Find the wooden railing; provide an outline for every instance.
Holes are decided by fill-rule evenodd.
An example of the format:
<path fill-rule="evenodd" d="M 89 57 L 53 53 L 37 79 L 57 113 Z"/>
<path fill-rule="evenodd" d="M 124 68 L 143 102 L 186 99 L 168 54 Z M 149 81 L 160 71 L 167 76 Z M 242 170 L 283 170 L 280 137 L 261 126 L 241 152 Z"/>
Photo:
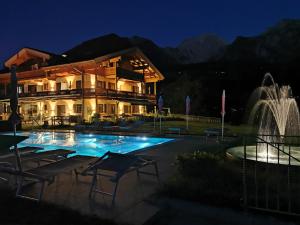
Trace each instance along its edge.
<path fill-rule="evenodd" d="M 156 101 L 156 99 L 155 95 L 138 93 L 132 92 L 113 90 L 111 89 L 93 88 L 88 88 L 84 89 L 73 89 L 67 90 L 51 91 L 33 92 L 23 93 L 19 93 L 19 97 L 21 98 L 26 97 L 42 97 L 46 96 L 48 97 L 60 95 L 77 95 L 81 96 L 83 92 L 85 97 L 86 96 L 98 96 L 111 98 L 120 99 L 124 98 L 141 100 L 145 100 Z M 0 95 L 0 99 L 6 99 L 10 98 L 9 94 L 5 95 Z"/>
<path fill-rule="evenodd" d="M 95 95 L 104 97 L 117 98 L 115 99 L 122 98 L 132 99 L 145 100 L 156 101 L 156 95 L 137 93 L 133 92 L 121 91 L 109 89 L 95 88 L 97 89 L 84 89 L 84 95 L 87 96 L 93 96 Z"/>

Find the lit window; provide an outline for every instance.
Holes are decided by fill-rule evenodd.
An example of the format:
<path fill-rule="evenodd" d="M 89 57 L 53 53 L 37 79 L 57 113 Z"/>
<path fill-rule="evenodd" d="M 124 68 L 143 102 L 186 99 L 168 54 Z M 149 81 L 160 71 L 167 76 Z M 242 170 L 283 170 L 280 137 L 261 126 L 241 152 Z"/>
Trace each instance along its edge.
<path fill-rule="evenodd" d="M 75 104 L 74 103 L 73 108 L 74 113 L 82 113 L 82 104 Z"/>

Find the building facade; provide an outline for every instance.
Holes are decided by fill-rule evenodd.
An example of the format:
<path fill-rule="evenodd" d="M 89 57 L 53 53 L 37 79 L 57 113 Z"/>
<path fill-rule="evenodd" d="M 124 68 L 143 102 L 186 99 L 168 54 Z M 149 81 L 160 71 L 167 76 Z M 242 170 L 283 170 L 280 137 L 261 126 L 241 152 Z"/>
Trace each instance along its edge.
<path fill-rule="evenodd" d="M 43 121 L 48 120 L 54 117 L 69 117 L 78 118 L 82 120 L 89 121 L 96 114 L 102 117 L 118 117 L 122 115 L 139 115 L 153 109 L 156 103 L 156 83 L 165 78 L 159 71 L 141 51 L 137 48 L 132 48 L 108 54 L 91 59 L 72 62 L 68 61 L 68 55 L 59 56 L 38 50 L 29 48 L 23 48 L 4 63 L 6 69 L 0 72 L 0 119 L 7 120 L 10 113 L 9 101 L 10 91 L 10 72 L 9 70 L 12 65 L 17 65 L 18 90 L 19 98 L 19 111 L 24 121 L 28 121 L 32 120 Z"/>

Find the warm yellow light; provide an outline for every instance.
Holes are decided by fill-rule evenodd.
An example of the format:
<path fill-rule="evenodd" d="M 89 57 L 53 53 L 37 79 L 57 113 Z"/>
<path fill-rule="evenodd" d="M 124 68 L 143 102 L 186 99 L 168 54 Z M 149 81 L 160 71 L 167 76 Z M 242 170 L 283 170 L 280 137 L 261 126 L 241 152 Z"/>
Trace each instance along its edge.
<path fill-rule="evenodd" d="M 118 113 L 119 115 L 123 114 L 124 110 L 123 112 L 124 104 L 123 102 L 119 102 L 118 107 Z"/>
<path fill-rule="evenodd" d="M 121 91 L 121 89 L 125 82 L 123 81 L 118 81 L 117 84 L 117 90 Z"/>
<path fill-rule="evenodd" d="M 96 76 L 94 75 L 90 75 L 91 87 L 91 88 L 95 88 Z"/>
<path fill-rule="evenodd" d="M 50 91 L 55 91 L 55 84 L 56 82 L 52 80 L 50 80 L 48 81 L 49 85 Z"/>
<path fill-rule="evenodd" d="M 49 102 L 49 106 L 50 116 L 55 116 L 55 112 L 56 102 L 54 101 L 49 101 L 48 104 Z"/>
<path fill-rule="evenodd" d="M 139 93 L 142 93 L 142 87 L 141 83 L 137 83 L 139 84 L 137 85 L 139 90 Z"/>
<path fill-rule="evenodd" d="M 74 83 L 75 77 L 76 76 L 66 76 L 65 78 L 67 82 L 68 86 L 68 88 L 71 88 L 73 83 Z"/>

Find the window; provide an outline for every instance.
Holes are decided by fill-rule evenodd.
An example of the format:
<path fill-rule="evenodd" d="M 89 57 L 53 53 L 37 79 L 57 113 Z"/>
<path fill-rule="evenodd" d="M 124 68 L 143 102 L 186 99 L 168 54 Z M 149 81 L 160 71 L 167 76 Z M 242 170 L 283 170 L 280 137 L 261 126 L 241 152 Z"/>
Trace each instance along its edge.
<path fill-rule="evenodd" d="M 115 104 L 107 104 L 107 113 L 111 114 L 115 114 Z"/>
<path fill-rule="evenodd" d="M 59 91 L 61 90 L 61 83 L 56 83 L 56 90 Z"/>
<path fill-rule="evenodd" d="M 106 113 L 106 104 L 99 104 L 98 107 L 98 112 L 101 113 Z"/>
<path fill-rule="evenodd" d="M 37 105 L 30 105 L 29 110 L 28 108 L 27 113 L 30 115 L 37 114 L 38 110 L 36 109 L 38 109 Z"/>
<path fill-rule="evenodd" d="M 43 89 L 44 91 L 48 91 L 49 86 L 48 83 L 44 83 L 43 85 Z"/>
<path fill-rule="evenodd" d="M 35 85 L 28 85 L 28 92 L 31 93 L 36 93 L 37 91 L 37 86 Z"/>
<path fill-rule="evenodd" d="M 82 84 L 81 80 L 76 80 L 76 89 L 81 89 L 82 88 Z"/>
<path fill-rule="evenodd" d="M 139 92 L 139 87 L 137 86 L 132 86 L 132 92 L 137 93 Z"/>
<path fill-rule="evenodd" d="M 104 81 L 97 81 L 97 87 L 100 88 L 106 89 L 106 82 Z"/>
<path fill-rule="evenodd" d="M 124 113 L 126 114 L 130 113 L 130 106 L 128 105 L 124 105 L 123 110 Z"/>
<path fill-rule="evenodd" d="M 73 108 L 74 113 L 82 113 L 82 104 L 75 104 L 74 103 Z"/>
<path fill-rule="evenodd" d="M 44 111 L 47 111 L 48 109 L 47 105 L 45 103 L 44 105 Z"/>
<path fill-rule="evenodd" d="M 132 105 L 132 113 L 138 114 L 139 112 L 140 114 L 139 110 L 139 106 L 137 105 Z"/>
<path fill-rule="evenodd" d="M 109 82 L 108 85 L 108 89 L 115 90 L 115 83 L 113 83 Z"/>
<path fill-rule="evenodd" d="M 24 91 L 24 85 L 22 84 L 23 85 L 18 85 L 18 94 L 25 92 Z"/>

